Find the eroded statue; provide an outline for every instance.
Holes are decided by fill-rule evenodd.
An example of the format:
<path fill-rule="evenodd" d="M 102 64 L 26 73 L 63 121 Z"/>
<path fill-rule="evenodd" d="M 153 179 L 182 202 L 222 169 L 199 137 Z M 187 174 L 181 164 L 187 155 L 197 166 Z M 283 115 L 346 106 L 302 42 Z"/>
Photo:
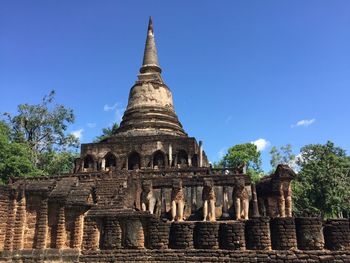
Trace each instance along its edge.
<path fill-rule="evenodd" d="M 203 208 L 203 221 L 208 221 L 206 220 L 212 221 L 216 221 L 215 210 L 215 206 L 216 198 L 214 190 L 214 185 L 213 180 L 208 179 L 204 181 L 203 192 L 202 191 Z"/>
<path fill-rule="evenodd" d="M 148 181 L 144 181 L 142 184 L 141 201 L 141 210 L 150 212 L 150 214 L 153 214 L 154 212 L 155 207 L 156 203 L 156 199 L 154 196 L 153 191 L 152 182 Z"/>
<path fill-rule="evenodd" d="M 174 221 L 183 221 L 184 209 L 184 195 L 183 191 L 182 182 L 181 180 L 174 180 L 172 183 L 171 202 L 171 220 Z"/>
<path fill-rule="evenodd" d="M 249 219 L 249 194 L 247 190 L 244 185 L 245 184 L 237 184 L 233 189 L 233 201 L 235 210 L 235 214 L 236 220 L 242 219 L 246 219 L 245 220 Z"/>

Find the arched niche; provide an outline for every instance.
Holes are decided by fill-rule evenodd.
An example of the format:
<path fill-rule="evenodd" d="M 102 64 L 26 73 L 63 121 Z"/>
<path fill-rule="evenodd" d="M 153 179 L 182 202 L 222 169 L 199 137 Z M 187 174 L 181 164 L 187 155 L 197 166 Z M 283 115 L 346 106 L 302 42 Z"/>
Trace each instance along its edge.
<path fill-rule="evenodd" d="M 95 168 L 95 157 L 94 159 L 93 155 L 89 154 L 84 157 L 84 170 L 89 171 L 93 171 Z"/>
<path fill-rule="evenodd" d="M 180 150 L 177 154 L 177 165 L 181 167 L 189 166 L 188 165 L 188 155 L 186 151 L 182 150 Z"/>
<path fill-rule="evenodd" d="M 164 168 L 166 163 L 166 161 L 165 154 L 161 151 L 160 150 L 156 151 L 153 155 L 153 168 L 157 169 L 162 168 Z"/>
<path fill-rule="evenodd" d="M 193 167 L 199 167 L 199 159 L 197 154 L 194 154 L 192 157 L 191 162 Z"/>
<path fill-rule="evenodd" d="M 110 170 L 115 168 L 117 164 L 117 160 L 116 156 L 112 153 L 110 153 L 110 152 L 106 154 L 104 158 L 105 162 L 105 168 L 106 170 Z"/>
<path fill-rule="evenodd" d="M 136 152 L 131 152 L 133 153 L 129 154 L 128 159 L 128 170 L 135 170 L 140 169 L 141 165 L 141 159 L 140 155 Z"/>

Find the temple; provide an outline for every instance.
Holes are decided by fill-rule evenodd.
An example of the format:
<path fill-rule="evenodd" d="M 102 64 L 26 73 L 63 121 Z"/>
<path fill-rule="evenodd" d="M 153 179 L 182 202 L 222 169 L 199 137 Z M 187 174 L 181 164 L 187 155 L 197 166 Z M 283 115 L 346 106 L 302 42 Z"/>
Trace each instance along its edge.
<path fill-rule="evenodd" d="M 131 87 L 127 108 L 116 134 L 97 143 L 82 144 L 80 157 L 75 162 L 74 172 L 50 177 L 12 178 L 8 184 L 0 187 L 0 262 L 166 262 L 223 262 L 322 262 L 350 262 L 350 238 L 349 221 L 345 219 L 323 221 L 319 218 L 294 218 L 293 211 L 291 183 L 297 174 L 287 165 L 280 164 L 274 173 L 265 177 L 255 186 L 245 171 L 244 165 L 219 169 L 211 168 L 201 142 L 186 133 L 175 111 L 170 88 L 163 81 L 161 68 L 158 59 L 153 26 L 151 18 L 148 25 L 143 61 L 135 84 Z"/>

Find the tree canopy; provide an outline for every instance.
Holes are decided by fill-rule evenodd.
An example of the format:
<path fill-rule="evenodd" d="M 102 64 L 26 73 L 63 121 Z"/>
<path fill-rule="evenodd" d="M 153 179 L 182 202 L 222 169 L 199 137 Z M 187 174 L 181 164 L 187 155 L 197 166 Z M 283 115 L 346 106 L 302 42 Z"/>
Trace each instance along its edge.
<path fill-rule="evenodd" d="M 95 142 L 99 142 L 104 140 L 116 134 L 117 130 L 119 127 L 120 126 L 116 123 L 113 123 L 111 127 L 104 128 L 102 129 L 102 133 L 101 135 L 96 137 L 94 141 Z"/>
<path fill-rule="evenodd" d="M 18 105 L 18 110 L 16 114 L 3 113 L 6 118 L 2 122 L 2 131 L 4 139 L 12 148 L 17 147 L 30 158 L 20 159 L 23 164 L 28 163 L 27 172 L 23 172 L 23 167 L 16 172 L 4 172 L 2 176 L 7 178 L 12 175 L 19 176 L 34 173 L 38 175 L 44 174 L 47 175 L 68 172 L 72 170 L 74 157 L 75 159 L 77 155 L 75 151 L 79 144 L 79 140 L 71 134 L 67 132 L 68 126 L 73 123 L 75 118 L 72 110 L 60 104 L 54 104 L 55 92 L 52 91 L 42 99 L 41 103 L 32 105 L 26 103 Z M 12 161 L 17 159 L 15 151 L 12 155 Z M 34 167 L 34 169 L 29 169 L 29 167 Z"/>
<path fill-rule="evenodd" d="M 219 166 L 230 167 L 236 167 L 240 165 L 244 164 L 246 165 L 247 173 L 252 179 L 255 183 L 262 175 L 261 164 L 262 164 L 261 157 L 261 153 L 257 150 L 257 146 L 251 143 L 246 143 L 244 144 L 240 144 L 233 146 L 229 148 L 227 154 L 223 158 L 223 159 L 219 161 Z"/>
<path fill-rule="evenodd" d="M 350 215 L 350 157 L 346 155 L 346 151 L 340 147 L 336 147 L 332 142 L 329 141 L 325 144 L 312 144 L 302 147 L 301 152 L 301 158 L 298 159 L 298 164 L 300 168 L 297 179 L 294 183 L 295 213 L 302 215 L 319 215 L 326 218 L 331 217 L 343 217 L 344 213 Z"/>
<path fill-rule="evenodd" d="M 11 139 L 11 130 L 9 126 L 4 121 L 0 121 L 0 181 L 3 183 L 7 181 L 9 177 L 27 176 L 31 176 L 41 172 L 36 169 L 36 168 L 33 162 L 31 150 L 26 144 L 16 142 Z"/>
<path fill-rule="evenodd" d="M 271 158 L 270 162 L 271 168 L 271 172 L 274 172 L 279 164 L 286 164 L 288 165 L 293 169 L 297 168 L 294 166 L 296 165 L 295 160 L 296 156 L 293 153 L 291 144 L 288 144 L 284 146 L 283 145 L 279 147 L 273 146 L 270 151 Z"/>

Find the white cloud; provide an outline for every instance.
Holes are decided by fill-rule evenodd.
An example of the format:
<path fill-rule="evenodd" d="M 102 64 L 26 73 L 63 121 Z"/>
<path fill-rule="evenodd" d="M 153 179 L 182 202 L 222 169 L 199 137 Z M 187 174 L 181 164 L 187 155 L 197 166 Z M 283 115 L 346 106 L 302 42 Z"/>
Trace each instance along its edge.
<path fill-rule="evenodd" d="M 82 134 L 84 130 L 85 129 L 78 129 L 80 130 L 72 131 L 71 133 L 72 135 L 79 139 L 83 138 L 82 137 Z"/>
<path fill-rule="evenodd" d="M 90 128 L 95 128 L 96 127 L 96 123 L 87 123 L 87 126 Z"/>
<path fill-rule="evenodd" d="M 250 142 L 257 146 L 257 150 L 259 151 L 263 151 L 268 147 L 270 146 L 270 142 L 262 138 L 260 138 L 256 140 L 252 142 Z"/>
<path fill-rule="evenodd" d="M 121 106 L 121 104 L 117 102 L 113 105 L 104 104 L 103 110 L 107 112 L 110 111 L 115 111 L 116 121 L 119 122 L 121 121 L 125 110 L 125 108 Z"/>
<path fill-rule="evenodd" d="M 297 127 L 307 127 L 314 123 L 317 120 L 313 118 L 314 119 L 306 119 L 298 121 L 296 124 L 291 125 L 292 128 Z"/>

